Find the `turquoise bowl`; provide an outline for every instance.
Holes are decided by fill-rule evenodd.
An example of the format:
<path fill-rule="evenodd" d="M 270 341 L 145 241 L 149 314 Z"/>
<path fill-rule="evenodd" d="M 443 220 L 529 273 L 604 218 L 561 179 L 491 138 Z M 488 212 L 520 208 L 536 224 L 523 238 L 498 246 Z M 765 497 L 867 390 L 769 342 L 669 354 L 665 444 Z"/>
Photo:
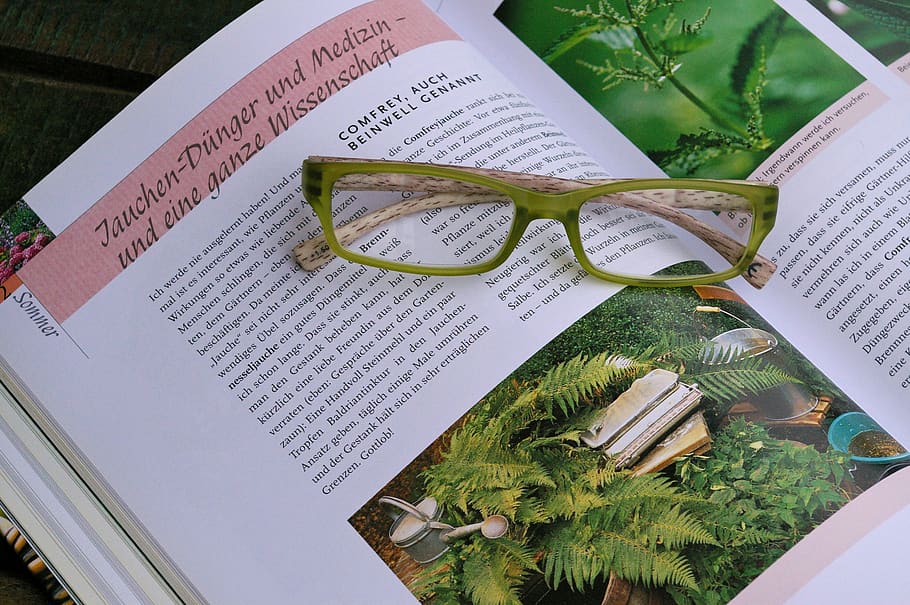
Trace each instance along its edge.
<path fill-rule="evenodd" d="M 848 412 L 837 417 L 831 424 L 828 430 L 828 441 L 835 450 L 849 454 L 849 444 L 858 434 L 872 430 L 885 432 L 879 424 L 864 412 Z M 852 460 L 860 462 L 876 464 L 888 464 L 901 461 L 910 460 L 910 451 L 901 454 L 883 457 L 874 457 L 851 455 Z"/>

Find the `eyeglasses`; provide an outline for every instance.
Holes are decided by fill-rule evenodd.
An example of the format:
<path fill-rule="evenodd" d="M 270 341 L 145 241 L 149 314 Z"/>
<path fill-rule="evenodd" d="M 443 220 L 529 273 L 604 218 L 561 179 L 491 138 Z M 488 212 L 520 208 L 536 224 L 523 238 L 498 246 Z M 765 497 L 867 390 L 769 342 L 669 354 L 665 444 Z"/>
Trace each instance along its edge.
<path fill-rule="evenodd" d="M 314 157 L 304 160 L 302 177 L 305 200 L 312 206 L 322 226 L 324 234 L 298 244 L 293 250 L 299 266 L 314 271 L 336 257 L 393 271 L 442 276 L 470 275 L 488 272 L 505 262 L 518 243 L 528 242 L 531 253 L 544 253 L 558 260 L 570 247 L 582 268 L 593 276 L 617 283 L 642 286 L 679 286 L 712 283 L 741 275 L 758 289 L 767 283 L 776 266 L 756 252 L 775 222 L 778 188 L 758 182 L 702 179 L 605 179 L 575 180 L 513 172 L 393 161 Z M 544 227 L 527 228 L 533 219 L 552 219 L 563 223 L 570 245 L 563 245 Z"/>

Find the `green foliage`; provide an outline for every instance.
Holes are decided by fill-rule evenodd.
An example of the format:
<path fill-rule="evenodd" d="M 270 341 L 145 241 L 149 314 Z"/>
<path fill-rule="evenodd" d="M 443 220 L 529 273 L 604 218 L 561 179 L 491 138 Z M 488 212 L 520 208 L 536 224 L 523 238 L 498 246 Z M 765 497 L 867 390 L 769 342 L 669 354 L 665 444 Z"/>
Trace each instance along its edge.
<path fill-rule="evenodd" d="M 490 514 L 502 514 L 510 518 L 510 542 L 476 537 L 453 543 L 449 552 L 421 573 L 419 594 L 445 602 L 449 598 L 468 598 L 474 603 L 513 603 L 527 572 L 542 572 L 549 586 L 567 585 L 577 592 L 605 580 L 612 570 L 622 578 L 652 586 L 675 585 L 694 589 L 694 572 L 682 551 L 687 545 L 713 543 L 713 536 L 690 511 L 698 503 L 664 477 L 653 475 L 636 477 L 625 471 L 617 471 L 601 452 L 579 445 L 579 433 L 590 426 L 589 414 L 603 404 L 601 392 L 624 385 L 654 365 L 636 359 L 603 355 L 579 356 L 551 369 L 533 386 L 507 381 L 489 395 L 453 434 L 440 462 L 422 473 L 427 494 L 446 504 L 449 516 L 457 523 L 475 522 Z"/>
<path fill-rule="evenodd" d="M 20 201 L 14 205 L 4 213 L 0 219 L 6 226 L 9 231 L 13 235 L 33 230 L 43 226 L 39 218 L 25 203 Z M 11 242 L 0 240 L 0 244 L 11 245 Z"/>
<path fill-rule="evenodd" d="M 677 171 L 683 174 L 692 174 L 701 166 L 717 158 L 739 151 L 751 151 L 751 146 L 747 137 L 732 135 L 719 131 L 702 128 L 698 133 L 688 133 L 680 134 L 673 148 L 649 151 L 648 156 L 656 163 L 670 172 Z"/>
<path fill-rule="evenodd" d="M 702 35 L 702 28 L 707 19 L 710 9 L 700 18 L 690 23 L 678 20 L 671 9 L 682 0 L 646 0 L 626 3 L 625 12 L 602 0 L 595 9 L 588 6 L 583 9 L 555 7 L 559 11 L 577 18 L 581 21 L 561 34 L 553 45 L 542 53 L 543 60 L 551 62 L 586 39 L 602 43 L 612 51 L 613 60 L 606 58 L 599 64 L 583 62 L 589 69 L 602 78 L 603 89 L 607 90 L 623 81 L 637 81 L 660 88 L 680 66 L 678 57 L 708 44 L 709 40 Z M 660 9 L 669 9 L 662 21 L 653 24 L 651 16 Z"/>
<path fill-rule="evenodd" d="M 682 19 L 679 34 L 670 33 L 661 39 L 658 50 L 664 54 L 671 55 L 679 55 L 691 52 L 708 45 L 711 41 L 710 37 L 703 34 L 702 29 L 706 22 L 710 14 L 710 8 L 708 8 L 703 16 L 689 23 Z M 670 30 L 674 22 L 670 21 L 667 25 Z"/>
<path fill-rule="evenodd" d="M 519 548 L 520 558 L 513 557 L 509 550 L 501 548 L 483 549 L 475 542 L 470 550 L 477 555 L 466 558 L 464 565 L 464 581 L 466 594 L 475 603 L 481 604 L 502 605 L 520 603 L 517 585 L 526 571 L 523 562 L 530 560 L 525 551 Z"/>
<path fill-rule="evenodd" d="M 549 369 L 578 355 L 592 357 L 608 350 L 632 359 L 642 356 L 642 361 L 646 363 L 650 360 L 649 345 L 664 340 L 667 334 L 687 334 L 694 338 L 693 317 L 693 308 L 702 302 L 691 288 L 626 288 L 619 295 L 611 297 L 574 323 L 516 371 L 515 376 L 518 380 L 535 380 Z"/>
<path fill-rule="evenodd" d="M 543 52 L 542 59 L 547 62 L 551 62 L 587 38 L 593 37 L 602 43 L 613 49 L 630 48 L 634 45 L 634 31 L 627 27 L 619 26 L 606 28 L 597 22 L 581 22 L 562 33 L 552 45 Z"/>
<path fill-rule="evenodd" d="M 841 0 L 841 4 L 832 4 L 825 0 L 809 0 L 812 5 L 884 64 L 890 64 L 910 52 L 910 6 L 907 2 L 850 0 Z"/>
<path fill-rule="evenodd" d="M 681 133 L 672 149 L 650 150 L 649 155 L 665 169 L 690 174 L 709 161 L 718 157 L 744 151 L 750 152 L 768 149 L 774 143 L 764 134 L 760 100 L 765 86 L 765 61 L 781 35 L 787 16 L 783 11 L 773 11 L 750 31 L 740 46 L 731 75 L 730 90 L 741 106 L 740 115 L 730 115 L 719 105 L 702 98 L 680 79 L 677 73 L 685 64 L 684 56 L 712 42 L 702 31 L 710 15 L 710 8 L 699 18 L 689 23 L 678 18 L 672 9 L 677 2 L 642 1 L 626 3 L 626 12 L 622 11 L 602 0 L 596 10 L 589 7 L 579 10 L 557 8 L 584 21 L 563 34 L 544 55 L 545 60 L 551 61 L 585 39 L 606 42 L 603 46 L 607 51 L 599 63 L 580 61 L 601 79 L 603 89 L 607 90 L 625 81 L 637 81 L 658 89 L 668 82 L 715 124 L 719 129 L 702 128 L 698 133 Z M 610 38 L 603 35 L 609 32 L 615 33 Z"/>
<path fill-rule="evenodd" d="M 766 57 L 771 54 L 781 35 L 787 18 L 786 13 L 774 11 L 758 24 L 750 31 L 746 40 L 740 47 L 736 62 L 731 73 L 731 88 L 737 98 L 742 98 L 765 86 L 764 77 L 764 66 L 766 62 Z"/>
<path fill-rule="evenodd" d="M 785 383 L 792 382 L 800 382 L 798 379 L 757 357 L 736 359 L 728 356 L 729 362 L 709 366 L 697 362 L 703 355 L 699 354 L 687 369 L 687 378 L 693 382 L 697 382 L 701 391 L 709 398 L 717 402 L 726 402 Z"/>
<path fill-rule="evenodd" d="M 829 514 L 848 501 L 840 486 L 846 475 L 846 457 L 838 452 L 821 453 L 811 447 L 771 438 L 763 427 L 737 420 L 716 435 L 710 456 L 690 457 L 676 464 L 676 475 L 684 489 L 707 499 L 709 505 L 705 510 L 705 520 L 720 548 L 697 548 L 688 554 L 698 572 L 699 591 L 672 590 L 679 603 L 719 604 L 727 602 Z"/>
<path fill-rule="evenodd" d="M 626 532 L 603 530 L 579 523 L 559 524 L 550 537 L 544 572 L 548 584 L 557 588 L 563 580 L 574 590 L 579 592 L 592 585 L 600 578 L 607 576 L 611 570 L 621 577 L 633 577 L 646 586 L 659 586 L 674 585 L 694 589 L 696 585 L 692 567 L 680 552 L 670 549 L 652 550 L 640 540 L 630 539 Z M 711 541 L 711 535 L 699 526 L 686 537 L 692 539 Z M 671 515 L 667 512 L 668 524 Z M 672 528 L 679 533 L 683 530 Z"/>
<path fill-rule="evenodd" d="M 579 355 L 565 363 L 555 366 L 546 373 L 539 388 L 538 395 L 546 409 L 547 415 L 552 417 L 554 412 L 551 405 L 556 404 L 564 416 L 575 413 L 581 402 L 589 398 L 605 386 L 618 382 L 633 375 L 636 369 L 642 367 L 629 358 L 616 358 L 605 352 L 588 359 Z M 621 364 L 613 363 L 622 360 Z"/>
<path fill-rule="evenodd" d="M 906 40 L 910 40 L 910 6 L 907 2 L 891 0 L 841 0 L 848 6 L 864 14 L 872 20 Z"/>
<path fill-rule="evenodd" d="M 653 360 L 671 351 L 678 360 L 693 371 L 707 345 L 703 340 L 731 329 L 743 327 L 743 323 L 723 314 L 696 314 L 693 308 L 704 303 L 691 288 L 668 288 L 660 289 L 626 288 L 619 294 L 601 303 L 555 338 L 544 348 L 519 367 L 513 375 L 519 381 L 536 380 L 551 368 L 580 354 L 592 357 L 606 350 L 637 360 L 640 365 L 636 372 L 653 367 Z M 800 378 L 788 381 L 806 383 L 812 392 L 827 393 L 838 399 L 847 400 L 846 396 L 811 364 L 778 335 L 779 347 L 778 359 L 786 359 L 787 373 Z M 749 325 L 770 330 L 762 318 L 742 304 L 715 300 L 716 305 L 739 317 Z M 607 388 L 606 395 L 617 395 L 618 391 Z M 712 392 L 709 396 L 713 402 L 718 393 Z M 679 366 L 670 364 L 664 367 L 673 369 Z M 675 335 L 672 341 L 667 335 Z"/>
<path fill-rule="evenodd" d="M 534 553 L 518 542 L 505 537 L 493 542 L 475 539 L 457 543 L 431 566 L 424 568 L 411 587 L 417 597 L 423 599 L 432 598 L 434 605 L 456 604 L 462 605 L 467 597 L 472 602 L 479 605 L 517 605 L 521 603 L 518 588 L 530 571 L 537 571 Z"/>
<path fill-rule="evenodd" d="M 633 582 L 667 589 L 682 603 L 712 603 L 713 594 L 733 595 L 741 587 L 735 565 L 741 564 L 754 577 L 810 527 L 803 513 L 815 520 L 844 500 L 837 486 L 843 477 L 843 467 L 813 450 L 769 439 L 758 427 L 733 425 L 716 436 L 715 447 L 706 458 L 692 457 L 677 476 L 657 475 L 638 477 L 615 469 L 601 452 L 583 446 L 579 438 L 606 404 L 628 388 L 632 381 L 657 367 L 676 371 L 686 383 L 697 383 L 704 394 L 701 407 L 718 415 L 743 396 L 797 379 L 759 357 L 745 357 L 735 350 L 714 349 L 704 338 L 743 325 L 735 319 L 718 313 L 694 314 L 694 306 L 703 303 L 689 288 L 655 291 L 630 288 L 607 300 L 547 346 L 477 404 L 452 435 L 440 462 L 422 473 L 423 493 L 445 504 L 445 521 L 458 525 L 476 522 L 491 514 L 502 514 L 510 519 L 509 537 L 491 541 L 477 536 L 453 543 L 449 552 L 422 571 L 416 593 L 436 603 L 514 603 L 531 573 L 556 590 L 579 592 L 603 583 L 611 571 Z M 716 301 L 750 324 L 761 322 L 740 304 Z M 727 551 L 741 548 L 741 556 Z"/>
<path fill-rule="evenodd" d="M 51 241 L 53 237 L 50 231 L 37 216 L 23 201 L 19 201 L 0 216 L 0 283 L 4 282 L 36 255 Z"/>

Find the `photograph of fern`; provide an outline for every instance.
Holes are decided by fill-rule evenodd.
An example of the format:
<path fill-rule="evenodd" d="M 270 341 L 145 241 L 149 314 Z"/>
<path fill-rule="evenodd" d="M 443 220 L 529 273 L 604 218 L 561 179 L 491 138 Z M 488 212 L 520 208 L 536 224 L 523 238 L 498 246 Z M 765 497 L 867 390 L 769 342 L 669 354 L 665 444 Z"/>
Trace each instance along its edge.
<path fill-rule="evenodd" d="M 828 443 L 834 419 L 866 415 L 731 291 L 721 285 L 656 290 L 627 288 L 595 308 L 518 367 L 381 489 L 350 520 L 351 525 L 404 584 L 423 602 L 490 604 L 724 604 L 826 518 L 882 477 L 886 465 L 865 463 Z M 877 446 L 885 447 L 889 436 L 882 431 Z"/>
<path fill-rule="evenodd" d="M 811 4 L 885 65 L 890 65 L 910 53 L 910 3 L 890 0 L 810 0 Z"/>
<path fill-rule="evenodd" d="M 743 2 L 717 2 L 713 0 L 573 0 L 507 0 L 496 10 L 496 17 L 602 115 L 672 177 L 697 176 L 720 178 L 747 178 L 755 168 L 794 133 L 863 81 L 858 73 L 771 0 L 751 0 Z"/>

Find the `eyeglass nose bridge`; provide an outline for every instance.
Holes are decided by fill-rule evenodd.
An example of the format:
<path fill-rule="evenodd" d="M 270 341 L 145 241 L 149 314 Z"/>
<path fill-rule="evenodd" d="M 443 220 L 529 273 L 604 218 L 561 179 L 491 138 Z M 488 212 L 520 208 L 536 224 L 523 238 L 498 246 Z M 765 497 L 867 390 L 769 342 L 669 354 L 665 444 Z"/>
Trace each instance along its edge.
<path fill-rule="evenodd" d="M 531 222 L 538 220 L 552 220 L 562 224 L 567 241 L 568 249 L 571 249 L 577 261 L 590 272 L 593 268 L 587 262 L 581 243 L 581 236 L 579 220 L 580 208 L 588 196 L 582 191 L 577 191 L 554 193 L 547 193 L 531 191 L 524 191 L 518 196 L 512 196 L 519 208 L 519 216 L 518 221 L 522 232 L 526 231 Z"/>
<path fill-rule="evenodd" d="M 570 193 L 552 194 L 528 191 L 524 192 L 516 201 L 526 210 L 526 218 L 528 222 L 538 219 L 551 219 L 568 226 L 569 223 L 577 221 L 578 209 L 577 196 Z"/>

